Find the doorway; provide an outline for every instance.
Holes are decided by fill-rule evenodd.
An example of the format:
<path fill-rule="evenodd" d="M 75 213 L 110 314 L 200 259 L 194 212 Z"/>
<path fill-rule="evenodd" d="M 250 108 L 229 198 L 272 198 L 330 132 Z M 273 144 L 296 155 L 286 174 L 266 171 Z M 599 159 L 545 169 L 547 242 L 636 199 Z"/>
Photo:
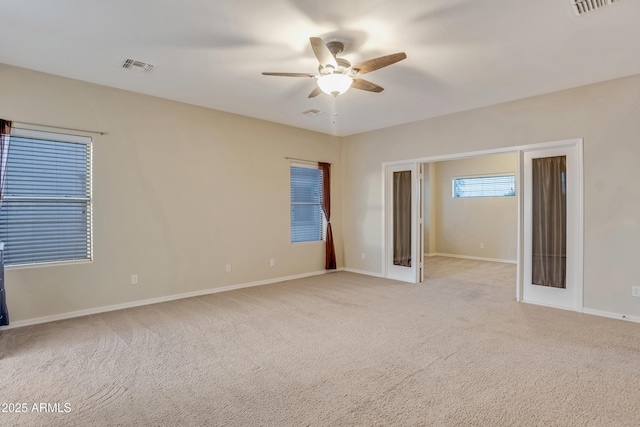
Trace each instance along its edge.
<path fill-rule="evenodd" d="M 418 249 L 424 246 L 424 235 L 422 231 L 422 209 L 416 202 L 421 204 L 422 181 L 421 166 L 425 163 L 465 159 L 493 154 L 517 153 L 518 161 L 516 174 L 517 180 L 517 257 L 516 300 L 520 301 L 582 311 L 583 219 L 582 172 L 582 139 L 567 140 L 452 155 L 431 157 L 383 164 L 385 216 L 384 222 L 385 232 L 384 250 L 385 262 L 383 273 L 386 277 L 416 283 L 420 282 L 422 275 L 420 269 L 423 263 L 414 263 L 409 267 L 399 267 L 393 264 L 392 243 L 394 238 L 392 205 L 393 201 L 392 183 L 394 171 L 411 171 L 412 191 L 411 211 L 412 259 L 417 260 Z M 529 160 L 538 155 L 545 157 L 555 157 L 560 151 L 554 152 L 554 150 L 565 150 L 568 160 L 568 166 L 565 175 L 566 191 L 572 193 L 569 197 L 571 210 L 567 213 L 571 230 L 567 229 L 566 240 L 566 265 L 568 289 L 547 286 L 541 292 L 536 288 L 542 285 L 533 284 L 531 260 L 533 256 L 532 246 L 531 187 L 526 174 Z M 549 259 L 561 257 L 561 253 L 549 253 L 545 255 Z M 548 294 L 547 297 L 539 297 L 539 293 Z"/>

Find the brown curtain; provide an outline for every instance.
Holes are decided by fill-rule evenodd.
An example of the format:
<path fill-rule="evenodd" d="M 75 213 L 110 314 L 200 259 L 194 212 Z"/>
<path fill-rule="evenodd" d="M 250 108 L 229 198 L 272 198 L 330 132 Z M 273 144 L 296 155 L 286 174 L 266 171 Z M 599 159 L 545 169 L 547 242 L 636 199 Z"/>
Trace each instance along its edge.
<path fill-rule="evenodd" d="M 4 191 L 7 168 L 7 162 L 9 150 L 12 122 L 4 119 L 0 119 L 0 210 Z M 0 325 L 4 326 L 9 324 L 9 316 L 6 304 L 6 299 L 4 283 L 4 267 L 2 263 L 2 253 L 0 253 Z"/>
<path fill-rule="evenodd" d="M 326 252 L 325 269 L 337 269 L 335 249 L 330 219 L 331 207 L 330 184 L 330 173 L 331 165 L 328 163 L 321 163 L 323 162 L 317 164 L 322 173 L 322 180 L 323 180 L 321 200 L 322 200 L 322 208 L 327 221 L 326 244 Z"/>
<path fill-rule="evenodd" d="M 545 158 L 533 159 L 532 164 L 532 238 L 532 284 L 560 288 L 566 288 L 566 221 L 566 156 L 559 156 Z"/>
<path fill-rule="evenodd" d="M 9 149 L 10 137 L 12 122 L 4 119 L 0 119 L 0 201 L 1 203 L 4 192 L 4 190 L 6 175 L 6 169 Z"/>
<path fill-rule="evenodd" d="M 399 172 L 394 172 L 393 181 L 393 246 L 394 250 L 393 261 L 395 265 L 411 267 L 411 171 L 401 171 Z"/>

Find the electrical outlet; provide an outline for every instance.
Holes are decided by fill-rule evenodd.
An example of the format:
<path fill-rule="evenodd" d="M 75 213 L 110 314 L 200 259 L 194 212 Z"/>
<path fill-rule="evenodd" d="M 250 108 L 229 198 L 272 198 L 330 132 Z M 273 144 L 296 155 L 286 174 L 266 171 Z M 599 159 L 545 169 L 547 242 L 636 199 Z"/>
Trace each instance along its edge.
<path fill-rule="evenodd" d="M 131 276 L 131 284 L 133 285 L 137 285 L 138 283 L 138 276 L 139 275 L 135 274 Z"/>
<path fill-rule="evenodd" d="M 270 265 L 271 267 L 275 267 L 275 259 L 271 259 L 270 261 Z"/>
<path fill-rule="evenodd" d="M 640 297 L 640 286 L 632 286 L 632 296 L 636 297 Z"/>
<path fill-rule="evenodd" d="M 480 243 L 480 249 L 484 249 L 484 243 Z"/>
<path fill-rule="evenodd" d="M 231 264 L 226 264 L 225 270 L 228 274 L 229 273 L 232 271 L 232 267 Z"/>
<path fill-rule="evenodd" d="M 365 258 L 365 254 L 363 251 L 361 254 L 361 259 L 364 260 L 365 260 L 366 256 Z"/>

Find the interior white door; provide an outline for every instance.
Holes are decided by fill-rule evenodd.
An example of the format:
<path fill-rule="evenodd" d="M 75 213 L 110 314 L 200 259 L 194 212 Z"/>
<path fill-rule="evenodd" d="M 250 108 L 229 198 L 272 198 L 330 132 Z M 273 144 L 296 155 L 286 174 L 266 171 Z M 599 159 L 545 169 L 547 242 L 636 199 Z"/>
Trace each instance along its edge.
<path fill-rule="evenodd" d="M 418 256 L 418 208 L 419 202 L 417 173 L 418 169 L 416 162 L 398 165 L 388 165 L 385 169 L 385 220 L 386 236 L 385 242 L 386 276 L 393 279 L 416 283 L 418 279 L 420 260 Z"/>
<path fill-rule="evenodd" d="M 524 158 L 524 266 L 522 297 L 523 301 L 543 305 L 574 310 L 582 310 L 582 278 L 581 272 L 582 193 L 580 157 L 577 145 L 525 152 Z"/>

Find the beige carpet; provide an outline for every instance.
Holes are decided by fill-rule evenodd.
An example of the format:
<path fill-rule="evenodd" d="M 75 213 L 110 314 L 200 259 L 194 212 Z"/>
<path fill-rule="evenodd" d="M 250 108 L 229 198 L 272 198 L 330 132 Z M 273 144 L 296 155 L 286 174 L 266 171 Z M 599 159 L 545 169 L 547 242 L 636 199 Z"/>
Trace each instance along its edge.
<path fill-rule="evenodd" d="M 0 413 L 0 426 L 40 426 L 299 426 L 427 426 L 475 425 L 480 426 L 640 426 L 640 325 L 514 302 L 515 265 L 442 258 L 430 258 L 426 283 L 414 285 L 342 272 L 322 276 L 6 331 L 0 334 L 0 403 L 27 403 L 28 413 Z M 33 403 L 58 403 L 61 413 L 33 413 Z"/>

